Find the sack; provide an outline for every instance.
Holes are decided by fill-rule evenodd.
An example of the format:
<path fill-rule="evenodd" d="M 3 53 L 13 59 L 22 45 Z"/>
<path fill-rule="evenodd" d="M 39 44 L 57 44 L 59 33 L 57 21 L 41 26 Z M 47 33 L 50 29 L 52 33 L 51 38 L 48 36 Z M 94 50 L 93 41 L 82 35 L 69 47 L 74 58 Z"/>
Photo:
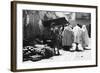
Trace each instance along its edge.
<path fill-rule="evenodd" d="M 42 56 L 40 55 L 32 55 L 34 56 L 30 56 L 30 60 L 33 61 L 38 61 L 42 59 Z"/>

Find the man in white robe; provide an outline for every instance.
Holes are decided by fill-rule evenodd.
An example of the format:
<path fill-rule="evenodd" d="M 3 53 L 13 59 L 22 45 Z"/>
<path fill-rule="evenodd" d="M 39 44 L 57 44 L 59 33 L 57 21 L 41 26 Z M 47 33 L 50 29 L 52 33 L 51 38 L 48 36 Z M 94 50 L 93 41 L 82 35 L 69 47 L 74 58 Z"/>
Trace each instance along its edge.
<path fill-rule="evenodd" d="M 86 26 L 87 25 L 83 25 L 82 27 L 83 35 L 83 47 L 85 48 L 89 47 L 89 39 L 88 32 Z"/>
<path fill-rule="evenodd" d="M 78 24 L 73 28 L 74 38 L 74 43 L 72 44 L 72 48 L 70 49 L 71 51 L 78 50 L 82 51 L 83 49 L 82 45 L 83 43 L 83 33 L 82 29 L 78 26 L 80 24 Z"/>

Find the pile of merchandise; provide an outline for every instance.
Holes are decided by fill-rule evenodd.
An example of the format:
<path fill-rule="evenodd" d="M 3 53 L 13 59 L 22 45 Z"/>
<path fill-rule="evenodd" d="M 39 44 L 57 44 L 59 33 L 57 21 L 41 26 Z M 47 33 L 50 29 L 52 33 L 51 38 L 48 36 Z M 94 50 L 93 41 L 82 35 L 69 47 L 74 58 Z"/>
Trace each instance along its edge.
<path fill-rule="evenodd" d="M 49 58 L 53 56 L 54 56 L 54 52 L 53 48 L 48 47 L 50 46 L 44 45 L 40 45 L 36 44 L 38 45 L 33 46 L 35 47 L 31 46 L 25 46 L 23 50 L 23 61 L 28 61 L 29 60 L 34 61 L 38 61 L 42 59 Z"/>

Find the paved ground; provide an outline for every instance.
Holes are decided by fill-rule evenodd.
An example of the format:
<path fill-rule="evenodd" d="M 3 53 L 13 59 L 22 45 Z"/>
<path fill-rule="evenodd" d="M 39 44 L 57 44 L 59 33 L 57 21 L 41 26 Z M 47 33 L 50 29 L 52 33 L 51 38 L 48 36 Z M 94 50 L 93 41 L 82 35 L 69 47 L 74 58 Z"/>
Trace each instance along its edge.
<path fill-rule="evenodd" d="M 89 47 L 90 49 L 88 50 L 78 51 L 71 52 L 69 51 L 65 51 L 62 49 L 60 50 L 60 54 L 62 54 L 58 56 L 54 56 L 48 59 L 43 59 L 37 62 L 43 62 L 41 63 L 45 62 L 43 63 L 48 62 L 54 62 L 58 61 L 56 62 L 69 61 L 73 61 L 77 60 L 75 61 L 79 60 L 77 61 L 82 60 L 91 60 L 91 50 L 90 46 L 91 46 L 91 39 L 88 40 L 90 40 L 89 43 Z"/>
<path fill-rule="evenodd" d="M 77 65 L 79 61 L 81 63 L 81 61 L 83 61 L 82 64 L 83 62 L 88 60 L 88 61 L 92 59 L 92 56 L 91 56 L 91 50 L 84 50 L 84 51 L 78 52 L 78 51 L 75 51 L 76 52 L 64 51 L 64 50 L 60 50 L 61 55 L 58 56 L 54 56 L 48 59 L 43 59 L 39 61 L 33 62 L 32 61 L 27 61 L 23 63 L 31 64 L 31 65 L 33 68 L 45 68 L 46 67 L 47 68 L 47 67 L 61 67 L 61 66 L 66 66 L 69 65 L 70 63 L 72 63 L 71 65 L 73 64 L 73 62 L 77 62 Z M 66 65 L 66 63 L 68 64 Z M 75 65 L 76 63 L 74 63 Z M 76 66 L 76 65 L 75 66 Z"/>
<path fill-rule="evenodd" d="M 36 61 L 40 63 L 51 62 L 60 62 L 67 61 L 65 62 L 70 61 L 75 61 L 79 60 L 77 61 L 82 60 L 90 60 L 91 58 L 91 50 L 86 50 L 79 52 L 78 51 L 72 52 L 68 51 L 60 50 L 61 55 L 58 56 L 54 56 L 48 59 L 43 59 L 39 61 Z"/>

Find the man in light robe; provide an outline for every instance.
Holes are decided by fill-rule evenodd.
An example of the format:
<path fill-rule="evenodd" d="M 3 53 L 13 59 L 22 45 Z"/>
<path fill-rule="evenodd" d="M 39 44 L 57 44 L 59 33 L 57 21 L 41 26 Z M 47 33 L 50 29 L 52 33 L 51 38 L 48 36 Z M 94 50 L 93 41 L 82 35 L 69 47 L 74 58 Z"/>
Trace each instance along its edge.
<path fill-rule="evenodd" d="M 76 50 L 83 51 L 83 46 L 82 48 L 83 40 L 83 32 L 81 28 L 80 29 L 79 24 L 78 24 L 73 28 L 74 38 L 74 43 L 72 45 L 73 47 L 69 50 L 74 51 Z"/>
<path fill-rule="evenodd" d="M 83 35 L 83 48 L 85 48 L 89 47 L 89 39 L 88 32 L 86 26 L 87 25 L 83 25 L 82 27 Z"/>
<path fill-rule="evenodd" d="M 71 27 L 73 26 L 69 25 L 65 27 L 63 32 L 62 33 L 62 45 L 64 49 L 65 50 L 69 50 L 72 46 L 72 44 L 74 40 L 73 41 L 74 37 L 73 32 Z"/>

